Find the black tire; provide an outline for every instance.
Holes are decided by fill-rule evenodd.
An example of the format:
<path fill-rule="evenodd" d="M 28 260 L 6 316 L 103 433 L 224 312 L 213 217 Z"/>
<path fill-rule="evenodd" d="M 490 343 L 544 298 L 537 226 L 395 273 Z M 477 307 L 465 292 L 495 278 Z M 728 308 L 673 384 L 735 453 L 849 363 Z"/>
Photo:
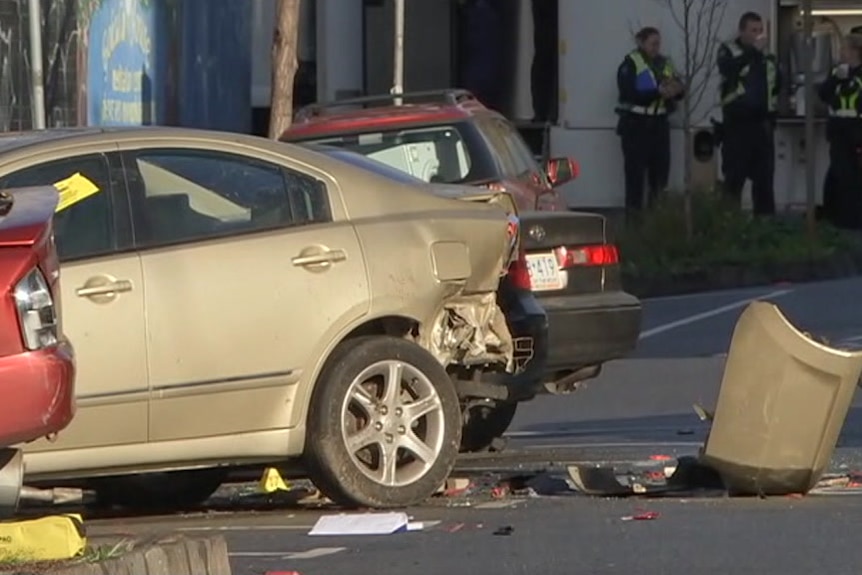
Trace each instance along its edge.
<path fill-rule="evenodd" d="M 486 405 L 476 406 L 470 409 L 467 420 L 462 429 L 462 437 L 460 447 L 461 453 L 468 453 L 485 451 L 499 438 L 507 431 L 515 416 L 518 404 L 513 402 L 507 402 L 494 405 Z"/>
<path fill-rule="evenodd" d="M 104 506 L 116 506 L 132 510 L 144 511 L 191 508 L 201 505 L 218 489 L 227 477 L 227 468 L 209 468 L 197 470 L 188 470 L 109 477 L 96 479 L 90 484 L 96 493 L 97 503 Z"/>
<path fill-rule="evenodd" d="M 304 457 L 311 480 L 320 491 L 337 504 L 347 507 L 398 508 L 420 503 L 432 495 L 448 478 L 457 457 L 461 428 L 461 414 L 455 386 L 443 367 L 432 355 L 415 343 L 399 338 L 383 336 L 369 336 L 349 340 L 338 346 L 326 362 L 312 394 L 307 423 Z M 423 375 L 439 398 L 439 407 L 420 420 L 427 421 L 434 417 L 440 449 L 424 474 L 404 485 L 388 486 L 367 476 L 360 462 L 355 461 L 348 449 L 343 433 L 348 425 L 342 411 L 354 380 L 370 367 L 385 361 L 397 361 Z M 398 451 L 407 466 L 418 466 L 419 458 L 412 464 L 410 452 Z M 368 415 L 362 429 L 372 425 L 371 421 L 378 415 Z M 380 445 L 370 443 L 368 457 L 373 457 L 373 447 Z M 418 378 L 413 378 L 413 386 L 417 385 Z M 404 433 L 402 425 L 397 433 Z M 373 459 L 368 465 L 374 467 Z M 382 467 L 382 459 L 377 462 Z"/>

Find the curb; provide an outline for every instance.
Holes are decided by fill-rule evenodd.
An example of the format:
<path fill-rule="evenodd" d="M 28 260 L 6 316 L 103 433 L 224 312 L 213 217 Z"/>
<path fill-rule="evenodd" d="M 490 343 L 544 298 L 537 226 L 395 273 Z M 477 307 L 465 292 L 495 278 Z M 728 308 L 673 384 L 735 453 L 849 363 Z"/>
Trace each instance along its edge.
<path fill-rule="evenodd" d="M 5 573 L 20 575 L 32 573 L 42 575 L 231 575 L 227 543 L 222 536 L 203 538 L 188 538 L 181 536 L 169 536 L 157 540 L 141 541 L 135 543 L 131 550 L 118 557 L 90 563 L 64 563 L 51 567 L 28 568 L 23 566 L 14 571 Z"/>
<path fill-rule="evenodd" d="M 644 277 L 631 273 L 623 272 L 623 284 L 626 291 L 640 298 L 680 295 L 711 291 L 765 286 L 783 283 L 802 283 L 846 278 L 862 275 L 862 254 L 845 254 L 814 261 L 806 260 L 797 262 L 775 263 L 756 268 L 740 264 L 719 265 L 709 269 L 657 276 Z"/>

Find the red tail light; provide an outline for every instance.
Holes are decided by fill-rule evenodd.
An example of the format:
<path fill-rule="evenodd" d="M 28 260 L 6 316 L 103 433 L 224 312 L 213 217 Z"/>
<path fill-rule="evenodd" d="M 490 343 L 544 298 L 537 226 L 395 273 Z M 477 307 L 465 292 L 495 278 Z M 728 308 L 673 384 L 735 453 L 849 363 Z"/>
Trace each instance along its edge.
<path fill-rule="evenodd" d="M 619 254 L 616 246 L 608 244 L 595 245 L 575 247 L 559 247 L 555 250 L 558 262 L 561 268 L 602 266 L 613 265 L 619 263 Z"/>
<path fill-rule="evenodd" d="M 525 251 L 521 248 L 518 254 L 518 258 L 510 265 L 508 274 L 511 285 L 516 289 L 531 290 L 532 286 L 530 275 L 527 263 Z"/>

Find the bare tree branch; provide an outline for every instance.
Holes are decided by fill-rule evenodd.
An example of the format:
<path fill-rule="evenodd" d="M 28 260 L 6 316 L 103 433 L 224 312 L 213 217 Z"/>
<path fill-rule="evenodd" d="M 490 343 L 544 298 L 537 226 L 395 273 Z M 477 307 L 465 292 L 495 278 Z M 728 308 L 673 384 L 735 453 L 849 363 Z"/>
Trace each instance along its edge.
<path fill-rule="evenodd" d="M 692 117 L 699 109 L 711 87 L 711 80 L 714 74 L 715 58 L 718 43 L 717 39 L 727 8 L 727 0 L 653 0 L 658 4 L 664 7 L 670 15 L 683 39 L 681 75 L 686 92 L 686 108 L 682 122 L 685 129 L 702 121 L 712 110 L 698 114 L 698 118 Z"/>

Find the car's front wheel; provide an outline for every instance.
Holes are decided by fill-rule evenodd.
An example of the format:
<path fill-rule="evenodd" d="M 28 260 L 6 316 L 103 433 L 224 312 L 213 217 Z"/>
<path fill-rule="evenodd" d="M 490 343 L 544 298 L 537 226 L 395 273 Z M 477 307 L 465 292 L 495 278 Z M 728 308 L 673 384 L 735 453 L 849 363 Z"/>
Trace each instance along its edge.
<path fill-rule="evenodd" d="M 432 355 L 415 343 L 395 337 L 370 336 L 349 340 L 340 345 L 328 360 L 313 391 L 306 429 L 305 457 L 311 479 L 324 495 L 341 505 L 379 508 L 402 507 L 421 502 L 433 494 L 445 481 L 454 465 L 460 441 L 461 419 L 458 397 L 453 383 L 443 367 Z"/>

